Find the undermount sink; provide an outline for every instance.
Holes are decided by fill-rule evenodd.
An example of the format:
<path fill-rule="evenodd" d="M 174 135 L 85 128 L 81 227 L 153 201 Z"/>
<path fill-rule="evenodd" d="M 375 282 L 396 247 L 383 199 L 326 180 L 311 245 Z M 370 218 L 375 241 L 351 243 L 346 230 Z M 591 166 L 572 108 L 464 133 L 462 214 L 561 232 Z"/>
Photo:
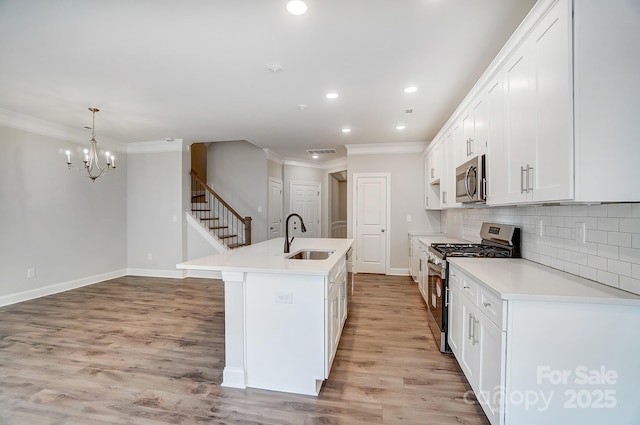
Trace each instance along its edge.
<path fill-rule="evenodd" d="M 287 256 L 287 259 L 312 260 L 324 260 L 328 258 L 336 251 L 330 250 L 301 250 Z"/>

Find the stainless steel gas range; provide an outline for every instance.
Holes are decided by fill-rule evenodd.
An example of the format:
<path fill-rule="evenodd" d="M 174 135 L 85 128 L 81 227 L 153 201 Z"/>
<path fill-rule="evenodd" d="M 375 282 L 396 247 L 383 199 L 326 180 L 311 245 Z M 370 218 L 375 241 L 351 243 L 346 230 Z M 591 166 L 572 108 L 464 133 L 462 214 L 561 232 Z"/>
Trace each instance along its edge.
<path fill-rule="evenodd" d="M 441 352 L 451 352 L 447 341 L 448 325 L 448 272 L 449 268 L 446 261 L 448 257 L 516 258 L 520 256 L 520 228 L 510 225 L 491 223 L 483 223 L 480 232 L 481 244 L 465 243 L 434 243 L 429 247 L 429 252 L 424 254 L 427 260 L 427 273 L 423 273 L 423 278 L 427 280 L 426 284 L 427 290 L 425 300 L 429 309 L 428 319 L 429 325 Z"/>

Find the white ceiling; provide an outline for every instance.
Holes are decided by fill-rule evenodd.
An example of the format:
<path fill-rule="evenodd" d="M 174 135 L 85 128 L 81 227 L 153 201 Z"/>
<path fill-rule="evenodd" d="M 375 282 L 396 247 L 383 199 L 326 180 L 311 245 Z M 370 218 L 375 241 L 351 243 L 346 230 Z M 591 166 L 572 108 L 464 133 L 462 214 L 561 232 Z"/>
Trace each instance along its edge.
<path fill-rule="evenodd" d="M 88 106 L 102 109 L 96 116 L 97 139 L 104 137 L 126 143 L 174 138 L 194 142 L 245 140 L 289 158 L 308 158 L 305 148 L 338 148 L 338 154 L 322 158 L 329 161 L 344 152 L 344 144 L 397 143 L 431 140 L 530 9 L 535 0 L 308 0 L 309 10 L 303 17 L 287 14 L 283 0 L 0 0 L 0 107 L 76 129 L 92 123 Z M 323 95 L 332 89 L 340 93 L 339 99 L 328 100 Z M 406 95 L 402 89 L 409 84 L 418 86 L 418 92 Z M 280 64 L 282 71 L 273 74 L 266 66 Z M 399 122 L 406 125 L 404 132 L 394 129 Z M 343 126 L 353 128 L 350 134 L 340 133 Z M 404 115 L 405 108 L 414 108 L 414 114 Z M 296 105 L 300 104 L 308 105 L 302 112 Z"/>

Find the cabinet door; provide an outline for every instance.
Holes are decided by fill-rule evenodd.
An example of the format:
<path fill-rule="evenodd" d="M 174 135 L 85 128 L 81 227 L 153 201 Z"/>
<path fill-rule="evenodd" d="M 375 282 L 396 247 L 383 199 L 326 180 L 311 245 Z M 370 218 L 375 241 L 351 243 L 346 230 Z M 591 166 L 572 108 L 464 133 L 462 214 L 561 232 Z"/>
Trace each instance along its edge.
<path fill-rule="evenodd" d="M 461 121 L 461 144 L 460 148 L 461 154 L 461 159 L 458 164 L 459 165 L 477 156 L 485 153 L 487 141 L 487 103 L 482 94 L 471 102 Z"/>
<path fill-rule="evenodd" d="M 477 335 L 473 333 L 477 331 L 476 320 L 476 314 L 475 307 L 465 296 L 460 296 L 459 300 L 463 302 L 461 307 L 462 313 L 462 328 L 460 357 L 458 359 L 460 365 L 471 386 L 477 394 L 478 375 L 480 360 L 479 346 L 476 342 Z"/>
<path fill-rule="evenodd" d="M 464 113 L 461 122 L 461 138 L 459 150 L 459 157 L 456 162 L 456 166 L 461 165 L 472 157 L 472 145 L 474 137 L 474 112 L 473 107 L 471 104 Z"/>
<path fill-rule="evenodd" d="M 476 315 L 475 341 L 479 351 L 479 361 L 477 373 L 477 388 L 474 388 L 475 393 L 487 416 L 492 424 L 499 424 L 501 415 L 501 395 L 504 389 L 504 375 L 503 370 L 504 366 L 505 334 L 490 320 L 483 314 L 480 313 Z"/>
<path fill-rule="evenodd" d="M 572 60 L 570 10 L 571 2 L 560 1 L 554 6 L 537 26 L 530 36 L 530 47 L 532 75 L 531 86 L 534 103 L 533 117 L 535 121 L 535 151 L 532 157 L 526 161 L 532 168 L 529 172 L 529 183 L 532 189 L 531 201 L 547 201 L 573 199 L 573 103 Z"/>
<path fill-rule="evenodd" d="M 526 201 L 527 197 L 526 188 L 526 166 L 533 166 L 535 135 L 535 122 L 533 118 L 533 107 L 531 85 L 531 72 L 529 50 L 529 44 L 525 41 L 507 62 L 504 71 L 504 91 L 505 135 L 506 161 L 505 190 L 499 200 L 495 199 L 498 203 L 514 203 Z"/>
<path fill-rule="evenodd" d="M 443 159 L 441 168 L 440 199 L 441 208 L 449 208 L 458 207 L 462 204 L 456 202 L 455 187 L 456 189 L 455 168 L 454 164 L 455 158 L 455 153 L 461 138 L 461 127 L 458 123 L 446 133 L 443 143 Z"/>
<path fill-rule="evenodd" d="M 508 193 L 508 151 L 504 134 L 504 95 L 502 73 L 500 73 L 488 84 L 487 95 L 487 134 L 488 142 L 486 162 L 487 170 L 487 204 L 496 204 L 503 203 Z"/>
<path fill-rule="evenodd" d="M 436 173 L 437 160 L 437 156 L 440 152 L 441 154 L 440 143 L 425 156 L 425 177 L 424 185 L 425 209 L 430 210 L 440 210 L 440 192 L 439 177 L 437 180 L 432 178 Z"/>
<path fill-rule="evenodd" d="M 463 327 L 462 329 L 463 316 L 461 294 L 459 290 L 453 287 L 450 282 L 448 297 L 449 302 L 448 307 L 448 342 L 454 355 L 459 358 L 461 354 L 462 337 Z"/>

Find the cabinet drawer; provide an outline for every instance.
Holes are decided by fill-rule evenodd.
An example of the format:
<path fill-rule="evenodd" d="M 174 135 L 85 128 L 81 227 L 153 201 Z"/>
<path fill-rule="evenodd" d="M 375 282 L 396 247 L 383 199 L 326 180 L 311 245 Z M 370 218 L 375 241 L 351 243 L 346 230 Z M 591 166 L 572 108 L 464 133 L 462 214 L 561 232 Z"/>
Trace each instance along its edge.
<path fill-rule="evenodd" d="M 503 301 L 496 295 L 480 285 L 478 289 L 478 308 L 493 322 L 502 330 L 504 330 L 503 321 Z"/>
<path fill-rule="evenodd" d="M 476 281 L 467 275 L 458 271 L 461 292 L 469 299 L 472 303 L 477 304 L 478 285 Z"/>

